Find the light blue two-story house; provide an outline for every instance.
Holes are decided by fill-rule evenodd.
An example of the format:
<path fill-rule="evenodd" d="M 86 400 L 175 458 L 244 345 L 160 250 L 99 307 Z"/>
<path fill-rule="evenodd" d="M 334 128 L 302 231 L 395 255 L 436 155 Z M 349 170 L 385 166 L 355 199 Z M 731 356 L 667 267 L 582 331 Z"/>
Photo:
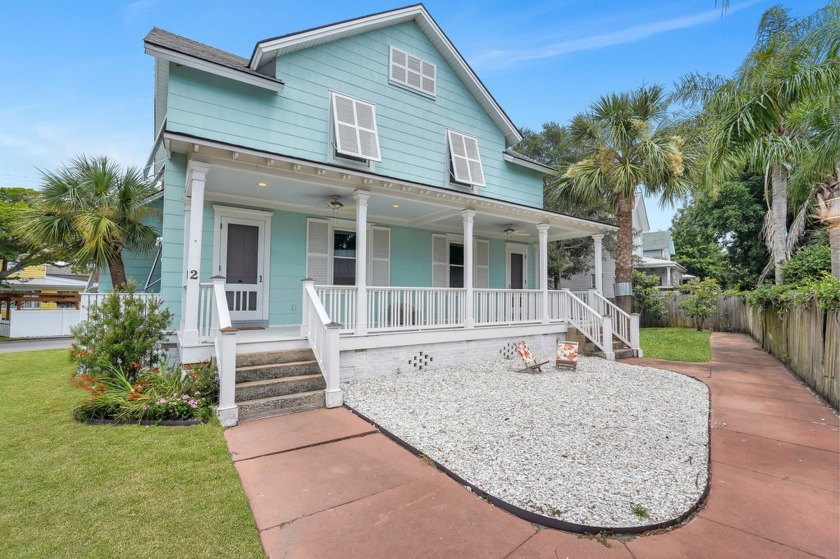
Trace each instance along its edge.
<path fill-rule="evenodd" d="M 631 320 L 607 310 L 598 294 L 547 290 L 547 245 L 553 240 L 602 235 L 613 227 L 544 210 L 542 177 L 552 170 L 511 150 L 522 138 L 514 124 L 421 4 L 260 41 L 246 59 L 156 28 L 145 37 L 145 51 L 155 58 L 155 143 L 149 163 L 162 186 L 162 241 L 159 261 L 150 264 L 159 283 L 159 293 L 177 317 L 178 349 L 184 362 L 216 356 L 223 380 L 219 414 L 225 425 L 236 423 L 249 382 L 270 382 L 242 373 L 275 365 L 265 352 L 312 350 L 327 389 L 308 390 L 329 406 L 342 405 L 339 380 L 511 356 L 513 342 L 525 339 L 537 353 L 549 354 L 569 327 L 577 327 L 611 356 L 613 333 L 633 345 Z M 262 416 L 293 396 L 291 388 L 255 390 Z"/>

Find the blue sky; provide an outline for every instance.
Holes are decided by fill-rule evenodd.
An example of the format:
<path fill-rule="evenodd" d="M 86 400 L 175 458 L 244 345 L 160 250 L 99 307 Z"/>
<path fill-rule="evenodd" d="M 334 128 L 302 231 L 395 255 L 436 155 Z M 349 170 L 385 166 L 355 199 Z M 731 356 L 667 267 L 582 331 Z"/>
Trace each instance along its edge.
<path fill-rule="evenodd" d="M 50 170 L 76 154 L 107 154 L 126 164 L 144 165 L 153 137 L 153 58 L 144 54 L 142 39 L 154 25 L 248 58 L 258 40 L 397 7 L 409 2 L 285 1 L 141 0 L 126 2 L 88 0 L 83 2 L 38 1 L 3 3 L 3 31 L 0 35 L 0 66 L 5 70 L 0 93 L 0 186 L 39 186 L 38 168 Z M 769 0 L 732 0 L 724 17 L 714 0 L 561 0 L 537 2 L 431 0 L 424 4 L 516 124 L 538 130 L 544 121 L 566 122 L 601 95 L 653 83 L 670 84 L 691 70 L 730 75 L 750 48 L 761 13 L 774 3 Z M 673 209 L 660 211 L 651 200 L 647 204 L 653 230 L 669 227 Z M 809 15 L 825 4 L 817 0 L 787 1 L 794 15 Z"/>

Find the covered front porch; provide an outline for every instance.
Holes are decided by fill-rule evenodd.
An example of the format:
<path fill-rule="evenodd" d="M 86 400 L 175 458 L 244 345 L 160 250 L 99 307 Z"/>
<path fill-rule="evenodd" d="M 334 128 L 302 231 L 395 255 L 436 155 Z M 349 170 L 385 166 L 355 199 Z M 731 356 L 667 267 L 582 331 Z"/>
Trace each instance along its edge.
<path fill-rule="evenodd" d="M 183 165 L 184 211 L 183 291 L 170 290 L 163 296 L 179 313 L 178 347 L 184 362 L 216 356 L 222 381 L 221 416 L 228 410 L 235 423 L 234 373 L 237 354 L 311 347 L 326 381 L 327 406 L 341 405 L 340 379 L 386 373 L 410 366 L 432 368 L 454 363 L 455 354 L 478 350 L 471 360 L 504 357 L 512 340 L 524 339 L 548 348 L 573 325 L 612 358 L 613 335 L 635 349 L 634 320 L 601 296 L 601 238 L 612 226 L 484 197 L 470 189 L 442 189 L 378 176 L 367 170 L 352 170 L 193 139 L 171 137 L 168 146 L 171 151 L 192 153 L 191 159 L 173 158 L 168 167 Z M 548 243 L 583 236 L 594 237 L 597 288 L 586 292 L 548 289 Z"/>

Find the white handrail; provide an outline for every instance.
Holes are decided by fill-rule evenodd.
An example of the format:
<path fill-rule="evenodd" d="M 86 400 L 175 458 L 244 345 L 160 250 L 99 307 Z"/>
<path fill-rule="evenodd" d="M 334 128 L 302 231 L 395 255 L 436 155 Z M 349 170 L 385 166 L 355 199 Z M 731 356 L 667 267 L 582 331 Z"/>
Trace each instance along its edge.
<path fill-rule="evenodd" d="M 338 407 L 344 403 L 340 387 L 340 353 L 339 349 L 341 325 L 332 321 L 322 303 L 314 286 L 314 280 L 306 279 L 303 283 L 302 314 L 301 334 L 307 338 L 324 377 L 326 384 L 325 399 L 327 408 Z"/>
<path fill-rule="evenodd" d="M 207 297 L 211 302 L 211 321 L 214 332 L 213 337 L 219 380 L 219 403 L 216 412 L 223 427 L 235 426 L 238 422 L 238 408 L 235 402 L 236 365 L 236 335 L 238 330 L 232 326 L 227 300 L 224 277 L 214 276 L 212 280 L 212 298 Z"/>
<path fill-rule="evenodd" d="M 589 305 L 603 316 L 610 316 L 613 324 L 613 334 L 622 341 L 635 349 L 639 349 L 632 346 L 631 326 L 633 321 L 630 314 L 627 313 L 593 289 L 589 294 Z"/>
<path fill-rule="evenodd" d="M 614 359 L 614 353 L 612 345 L 612 323 L 611 318 L 602 316 L 567 289 L 560 291 L 566 295 L 561 296 L 563 308 L 569 321 L 574 326 L 604 352 L 606 358 L 610 360 Z"/>

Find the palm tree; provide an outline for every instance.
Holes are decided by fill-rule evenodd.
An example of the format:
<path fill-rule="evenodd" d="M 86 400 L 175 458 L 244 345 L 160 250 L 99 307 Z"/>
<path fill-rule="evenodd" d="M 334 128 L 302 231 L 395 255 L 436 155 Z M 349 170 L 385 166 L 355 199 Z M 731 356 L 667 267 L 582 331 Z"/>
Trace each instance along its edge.
<path fill-rule="evenodd" d="M 159 213 L 145 203 L 158 191 L 148 182 L 137 167 L 123 168 L 105 156 L 95 157 L 78 156 L 55 171 L 41 171 L 43 205 L 26 213 L 20 225 L 21 233 L 27 238 L 47 245 L 65 247 L 72 263 L 80 267 L 108 267 L 114 288 L 122 289 L 127 281 L 122 256 L 124 249 L 148 253 L 155 245 L 158 233 L 142 221 Z"/>
<path fill-rule="evenodd" d="M 552 196 L 570 196 L 582 203 L 597 206 L 604 203 L 615 212 L 618 225 L 616 256 L 616 304 L 629 313 L 631 308 L 633 239 L 632 214 L 637 191 L 650 195 L 658 195 L 662 205 L 671 205 L 689 191 L 689 185 L 681 138 L 675 134 L 667 119 L 668 102 L 662 86 L 654 85 L 627 93 L 613 94 L 602 97 L 592 105 L 589 112 L 576 116 L 571 123 L 572 136 L 579 147 L 582 159 L 568 167 L 563 175 L 552 186 Z"/>
<path fill-rule="evenodd" d="M 836 64 L 818 61 L 817 50 L 806 39 L 820 20 L 825 20 L 828 7 L 811 17 L 800 20 L 791 17 L 785 9 L 777 6 L 764 12 L 758 28 L 756 44 L 734 76 L 730 79 L 716 78 L 694 74 L 684 77 L 677 89 L 676 99 L 700 105 L 702 112 L 694 117 L 695 126 L 705 137 L 705 163 L 699 174 L 701 184 L 711 188 L 735 177 L 745 169 L 764 174 L 768 201 L 768 213 L 765 222 L 765 238 L 771 253 L 771 260 L 765 270 L 775 269 L 776 282 L 781 283 L 781 267 L 789 257 L 792 247 L 787 238 L 788 198 L 789 183 L 792 174 L 802 163 L 811 148 L 800 127 L 793 124 L 797 114 L 817 97 L 834 90 L 840 73 Z"/>

